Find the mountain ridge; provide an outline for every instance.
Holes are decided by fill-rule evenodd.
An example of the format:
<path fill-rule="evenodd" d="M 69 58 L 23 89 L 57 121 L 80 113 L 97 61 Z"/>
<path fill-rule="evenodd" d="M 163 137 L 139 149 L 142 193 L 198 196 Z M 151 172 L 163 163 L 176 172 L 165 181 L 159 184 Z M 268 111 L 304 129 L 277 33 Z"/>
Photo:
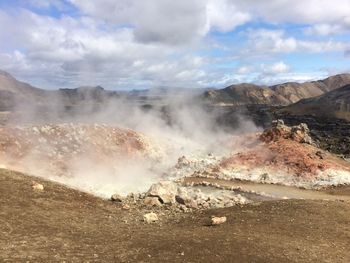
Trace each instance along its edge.
<path fill-rule="evenodd" d="M 279 111 L 282 113 L 297 115 L 307 115 L 319 117 L 333 118 L 342 119 L 350 121 L 350 84 L 331 91 L 319 96 L 300 100 L 296 103 L 289 105 Z"/>
<path fill-rule="evenodd" d="M 350 83 L 350 74 L 339 74 L 320 80 L 301 83 L 293 82 L 288 82 L 270 86 L 264 86 L 247 83 L 235 84 L 222 89 L 211 89 L 196 93 L 199 98 L 212 105 L 227 106 L 258 105 L 283 106 L 290 105 L 304 99 L 316 97 L 337 89 Z M 51 100 L 58 98 L 62 99 L 67 106 L 78 105 L 83 102 L 101 103 L 109 99 L 122 97 L 133 100 L 131 99 L 142 97 L 145 102 L 153 96 L 174 96 L 178 92 L 155 92 L 151 89 L 140 92 L 120 92 L 111 90 L 107 90 L 100 86 L 83 86 L 76 88 L 67 88 L 55 90 L 48 90 L 37 88 L 24 82 L 19 81 L 10 74 L 4 71 L 0 70 L 0 110 L 7 110 L 13 108 L 19 104 L 44 104 Z"/>
<path fill-rule="evenodd" d="M 244 83 L 231 85 L 223 89 L 213 90 L 205 92 L 203 96 L 207 101 L 218 105 L 237 106 L 249 104 L 258 104 L 278 106 L 284 106 L 295 103 L 302 99 L 319 96 L 325 93 L 341 87 L 350 84 L 350 74 L 345 73 L 331 76 L 325 79 L 301 83 L 293 82 L 288 82 L 270 86 L 264 86 Z"/>

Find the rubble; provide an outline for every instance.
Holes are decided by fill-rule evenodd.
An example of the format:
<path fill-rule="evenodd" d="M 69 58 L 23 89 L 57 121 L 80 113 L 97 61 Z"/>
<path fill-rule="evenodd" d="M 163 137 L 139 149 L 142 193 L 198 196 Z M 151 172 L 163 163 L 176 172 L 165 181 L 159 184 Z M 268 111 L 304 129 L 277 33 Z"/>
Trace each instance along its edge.
<path fill-rule="evenodd" d="M 226 222 L 227 220 L 228 219 L 224 216 L 225 217 L 220 217 L 212 216 L 211 219 L 211 225 L 213 226 L 222 224 Z"/>
<path fill-rule="evenodd" d="M 152 212 L 150 213 L 144 214 L 143 216 L 143 220 L 147 223 L 153 223 L 158 221 L 159 220 L 157 214 L 156 214 Z"/>

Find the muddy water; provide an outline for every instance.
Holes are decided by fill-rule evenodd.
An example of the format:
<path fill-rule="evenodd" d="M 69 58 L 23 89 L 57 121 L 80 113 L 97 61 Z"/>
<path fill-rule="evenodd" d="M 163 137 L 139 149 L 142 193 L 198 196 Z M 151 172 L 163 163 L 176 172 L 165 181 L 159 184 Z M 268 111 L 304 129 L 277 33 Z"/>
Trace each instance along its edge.
<path fill-rule="evenodd" d="M 241 193 L 254 192 L 253 197 L 256 195 L 267 196 L 267 199 L 261 198 L 251 198 L 254 199 L 266 200 L 273 199 L 300 199 L 323 200 L 339 200 L 350 201 L 350 193 L 344 192 L 340 192 L 338 195 L 337 189 L 333 187 L 332 191 L 328 190 L 310 190 L 302 189 L 290 186 L 277 185 L 269 184 L 262 184 L 245 181 L 233 180 L 231 181 L 211 178 L 207 178 L 189 177 L 184 180 L 185 183 L 192 183 L 199 184 L 203 182 L 207 182 L 217 184 L 222 187 L 230 187 L 239 188 Z"/>

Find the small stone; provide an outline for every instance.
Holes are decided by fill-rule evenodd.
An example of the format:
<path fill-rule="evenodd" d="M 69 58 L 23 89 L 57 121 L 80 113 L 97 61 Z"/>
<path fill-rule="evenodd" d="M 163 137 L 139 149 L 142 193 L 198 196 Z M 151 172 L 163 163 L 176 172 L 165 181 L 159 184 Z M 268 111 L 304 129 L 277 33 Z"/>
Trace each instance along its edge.
<path fill-rule="evenodd" d="M 224 217 L 220 217 L 212 216 L 211 219 L 211 225 L 217 225 L 225 223 L 227 219 L 224 215 Z"/>
<path fill-rule="evenodd" d="M 185 199 L 185 204 L 188 208 L 197 209 L 198 209 L 198 204 L 195 200 L 191 199 L 187 199 L 186 201 Z"/>
<path fill-rule="evenodd" d="M 118 194 L 114 194 L 111 196 L 111 200 L 117 202 L 123 202 L 124 198 Z"/>
<path fill-rule="evenodd" d="M 32 184 L 32 188 L 33 190 L 42 191 L 44 190 L 44 186 L 41 184 L 37 182 L 33 181 Z"/>
<path fill-rule="evenodd" d="M 190 165 L 190 161 L 188 160 L 187 159 L 185 156 L 181 156 L 183 157 L 178 158 L 178 161 L 175 167 L 175 168 L 179 169 L 183 167 L 186 167 Z"/>
<path fill-rule="evenodd" d="M 156 214 L 152 212 L 150 213 L 148 213 L 144 215 L 143 216 L 144 221 L 148 223 L 152 223 L 157 221 L 159 220 L 157 214 Z"/>
<path fill-rule="evenodd" d="M 175 198 L 176 202 L 182 205 L 185 205 L 185 199 L 182 197 L 178 195 L 176 195 Z"/>
<path fill-rule="evenodd" d="M 162 205 L 158 198 L 159 197 L 146 197 L 144 200 L 144 204 L 150 206 L 160 206 Z"/>
<path fill-rule="evenodd" d="M 122 209 L 127 210 L 131 209 L 129 208 L 131 207 L 127 204 L 123 204 Z"/>
<path fill-rule="evenodd" d="M 179 205 L 180 211 L 184 212 L 188 212 L 189 211 L 189 207 L 188 209 L 185 205 L 180 205 L 182 204 Z"/>

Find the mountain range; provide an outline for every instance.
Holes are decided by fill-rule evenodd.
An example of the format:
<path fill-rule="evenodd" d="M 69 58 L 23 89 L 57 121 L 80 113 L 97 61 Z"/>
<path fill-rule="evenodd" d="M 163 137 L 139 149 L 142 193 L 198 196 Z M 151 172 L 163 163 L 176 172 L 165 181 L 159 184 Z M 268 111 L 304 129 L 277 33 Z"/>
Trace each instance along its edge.
<path fill-rule="evenodd" d="M 199 90 L 189 89 L 187 93 L 185 89 L 168 90 L 165 88 L 137 91 L 123 92 L 106 90 L 100 86 L 93 87 L 87 86 L 71 89 L 46 90 L 34 87 L 29 84 L 19 81 L 6 72 L 0 70 L 0 111 L 10 111 L 15 109 L 25 111 L 27 106 L 34 105 L 38 108 L 56 104 L 65 109 L 76 109 L 82 106 L 91 105 L 102 107 L 106 102 L 110 102 L 117 98 L 121 98 L 143 104 L 152 104 L 166 96 L 174 97 L 179 94 L 193 94 L 203 102 L 210 105 L 217 106 L 229 106 L 233 107 L 238 106 L 252 105 L 277 106 L 283 108 L 279 111 L 287 114 L 321 116 L 344 119 L 350 121 L 350 74 L 340 74 L 332 76 L 322 80 L 301 83 L 291 82 L 270 86 L 262 86 L 244 83 L 232 85 L 222 89 L 207 89 Z"/>
<path fill-rule="evenodd" d="M 244 105 L 259 104 L 279 106 L 283 105 L 283 106 L 295 103 L 302 99 L 314 97 L 321 95 L 333 90 L 337 89 L 350 83 L 350 74 L 338 74 L 340 75 L 335 75 L 322 80 L 307 82 L 303 83 L 291 82 L 270 86 L 260 86 L 252 84 L 242 83 L 244 84 L 237 84 L 229 86 L 223 89 L 215 90 L 211 90 L 204 93 L 204 98 L 214 104 L 232 106 Z"/>

